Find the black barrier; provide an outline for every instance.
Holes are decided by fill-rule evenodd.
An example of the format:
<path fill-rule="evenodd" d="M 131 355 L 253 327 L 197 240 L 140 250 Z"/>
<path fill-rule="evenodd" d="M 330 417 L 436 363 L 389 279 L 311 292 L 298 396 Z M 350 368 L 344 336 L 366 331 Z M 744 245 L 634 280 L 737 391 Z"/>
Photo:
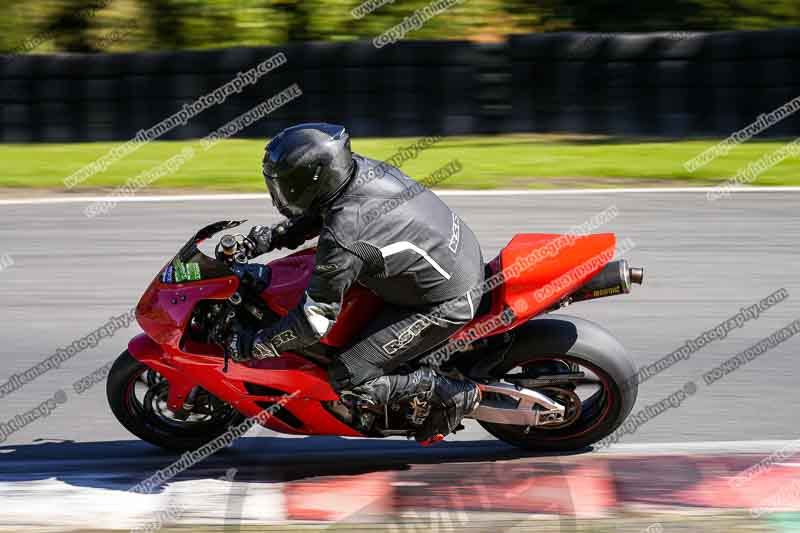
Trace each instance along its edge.
<path fill-rule="evenodd" d="M 729 134 L 800 95 L 800 29 L 757 32 L 621 34 L 557 33 L 513 36 L 505 43 L 481 44 L 459 41 L 404 41 L 376 50 L 370 41 L 294 43 L 287 46 L 136 54 L 0 56 L 0 141 L 9 142 L 117 141 L 130 139 L 276 53 L 284 53 L 288 61 L 249 86 L 159 137 L 165 139 L 200 138 L 296 82 L 304 94 L 238 134 L 242 137 L 263 138 L 292 123 L 321 120 L 347 124 L 356 136 L 404 136 L 523 132 L 563 132 L 680 137 Z M 770 127 L 762 136 L 787 136 L 800 134 L 800 121 L 793 115 Z"/>
<path fill-rule="evenodd" d="M 674 137 L 695 136 L 726 136 L 756 120 L 760 114 L 772 111 L 800 95 L 800 30 L 777 30 L 762 32 L 615 34 L 564 33 L 515 36 L 508 42 L 512 76 L 512 118 L 509 131 L 601 133 L 615 135 L 648 135 Z M 788 136 L 800 133 L 800 120 L 792 116 L 767 129 L 761 136 Z"/>

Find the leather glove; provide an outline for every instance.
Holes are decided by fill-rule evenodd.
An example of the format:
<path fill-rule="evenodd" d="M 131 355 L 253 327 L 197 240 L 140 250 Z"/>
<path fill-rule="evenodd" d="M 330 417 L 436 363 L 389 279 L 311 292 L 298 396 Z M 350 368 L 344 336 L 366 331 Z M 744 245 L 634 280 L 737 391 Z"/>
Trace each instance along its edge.
<path fill-rule="evenodd" d="M 280 249 L 284 248 L 295 249 L 302 245 L 308 240 L 318 236 L 323 221 L 319 215 L 308 215 L 293 218 L 282 222 L 276 225 L 272 229 L 272 243 L 273 249 Z"/>
<path fill-rule="evenodd" d="M 272 229 L 272 243 L 275 249 L 280 249 L 284 248 L 295 249 L 301 245 L 307 240 L 304 234 L 304 218 L 300 217 L 284 221 L 276 225 Z"/>
<path fill-rule="evenodd" d="M 272 250 L 272 243 L 273 239 L 272 234 L 272 227 L 268 226 L 259 225 L 252 227 L 247 237 L 248 245 L 248 256 L 251 258 L 267 253 Z"/>
<path fill-rule="evenodd" d="M 229 355 L 234 361 L 241 362 L 253 359 L 264 359 L 270 357 L 279 357 L 280 353 L 269 340 L 262 339 L 258 333 L 254 334 L 239 324 L 234 324 L 225 341 L 225 349 Z"/>
<path fill-rule="evenodd" d="M 260 332 L 255 337 L 252 344 L 251 353 L 252 357 L 256 359 L 274 358 L 280 356 L 280 352 L 275 347 L 272 342 L 262 338 Z"/>

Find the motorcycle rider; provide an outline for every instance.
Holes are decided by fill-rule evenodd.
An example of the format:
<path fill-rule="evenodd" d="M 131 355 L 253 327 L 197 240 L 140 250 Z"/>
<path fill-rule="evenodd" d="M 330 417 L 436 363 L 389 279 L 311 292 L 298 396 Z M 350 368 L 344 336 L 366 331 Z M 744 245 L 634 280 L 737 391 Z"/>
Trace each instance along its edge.
<path fill-rule="evenodd" d="M 226 348 L 235 360 L 271 357 L 316 343 L 327 334 L 336 319 L 345 293 L 354 282 L 370 289 L 386 302 L 381 312 L 370 320 L 356 343 L 336 356 L 329 369 L 330 381 L 340 395 L 368 405 L 384 406 L 402 400 L 412 400 L 429 412 L 416 431 L 416 440 L 425 445 L 452 433 L 480 401 L 480 393 L 475 383 L 447 378 L 424 366 L 409 374 L 394 373 L 403 364 L 441 344 L 474 317 L 479 303 L 469 293 L 483 282 L 484 265 L 479 243 L 470 228 L 433 193 L 415 182 L 393 166 L 352 153 L 349 134 L 344 127 L 325 123 L 300 124 L 281 131 L 266 147 L 262 171 L 274 205 L 288 220 L 274 227 L 256 226 L 249 232 L 253 257 L 281 247 L 294 249 L 307 240 L 319 236 L 314 271 L 301 303 L 286 316 L 254 333 L 237 325 L 226 340 Z"/>

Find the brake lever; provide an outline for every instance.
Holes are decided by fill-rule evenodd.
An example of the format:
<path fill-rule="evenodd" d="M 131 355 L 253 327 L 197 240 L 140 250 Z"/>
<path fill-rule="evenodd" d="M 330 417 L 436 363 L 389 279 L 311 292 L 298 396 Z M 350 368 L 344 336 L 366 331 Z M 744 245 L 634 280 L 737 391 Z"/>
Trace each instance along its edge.
<path fill-rule="evenodd" d="M 243 240 L 242 242 L 246 257 L 249 259 L 255 258 L 255 252 L 257 245 L 253 240 L 246 236 L 243 236 Z"/>

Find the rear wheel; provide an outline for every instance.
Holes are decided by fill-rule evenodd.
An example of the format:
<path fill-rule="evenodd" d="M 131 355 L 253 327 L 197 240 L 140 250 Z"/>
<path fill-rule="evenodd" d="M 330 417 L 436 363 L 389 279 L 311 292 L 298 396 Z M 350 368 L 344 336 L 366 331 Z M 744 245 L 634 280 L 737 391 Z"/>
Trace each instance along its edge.
<path fill-rule="evenodd" d="M 501 363 L 490 372 L 495 379 L 540 392 L 566 407 L 563 419 L 531 427 L 478 421 L 492 435 L 513 445 L 527 449 L 553 451 L 566 451 L 582 449 L 601 440 L 620 426 L 633 408 L 638 392 L 635 365 L 618 341 L 598 326 L 576 318 L 553 316 L 532 321 L 520 329 L 519 336 Z M 486 400 L 504 401 L 502 397 L 492 398 L 491 393 Z"/>
<path fill-rule="evenodd" d="M 560 422 L 538 426 L 522 426 L 479 422 L 485 429 L 498 438 L 521 448 L 547 450 L 574 450 L 583 448 L 602 439 L 619 426 L 630 411 L 630 406 L 626 406 L 621 385 L 614 380 L 610 371 L 578 357 L 563 354 L 549 357 L 533 357 L 505 369 L 504 381 L 540 392 L 566 407 L 564 417 Z M 535 386 L 536 382 L 551 380 L 546 386 Z M 560 367 L 560 371 L 554 374 L 551 369 L 554 365 Z M 560 373 L 564 378 L 557 378 Z"/>
<path fill-rule="evenodd" d="M 139 438 L 162 448 L 178 451 L 195 450 L 224 433 L 231 426 L 241 423 L 245 418 L 231 406 L 202 389 L 197 392 L 191 412 L 175 413 L 167 408 L 169 384 L 162 376 L 137 360 L 126 351 L 119 356 L 110 370 L 107 382 L 107 398 L 112 411 L 122 425 Z"/>

